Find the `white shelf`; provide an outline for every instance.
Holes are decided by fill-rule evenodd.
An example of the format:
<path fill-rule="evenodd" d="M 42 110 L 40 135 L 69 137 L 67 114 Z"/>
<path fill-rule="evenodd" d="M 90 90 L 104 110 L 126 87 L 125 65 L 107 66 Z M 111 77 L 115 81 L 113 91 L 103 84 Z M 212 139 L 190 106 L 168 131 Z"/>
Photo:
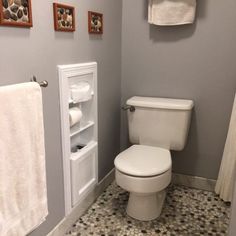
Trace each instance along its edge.
<path fill-rule="evenodd" d="M 72 132 L 70 135 L 71 138 L 80 133 L 93 126 L 94 126 L 95 123 L 93 121 L 89 121 L 88 123 L 81 127 L 76 131 Z"/>

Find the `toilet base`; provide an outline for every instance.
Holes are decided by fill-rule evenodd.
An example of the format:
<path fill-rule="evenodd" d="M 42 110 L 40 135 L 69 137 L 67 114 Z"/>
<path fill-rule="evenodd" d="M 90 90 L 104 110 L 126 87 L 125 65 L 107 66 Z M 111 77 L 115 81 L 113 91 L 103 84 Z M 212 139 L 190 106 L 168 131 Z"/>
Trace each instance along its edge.
<path fill-rule="evenodd" d="M 133 218 L 138 220 L 145 221 L 153 220 L 160 216 L 163 206 L 166 194 L 166 190 L 162 190 L 161 192 L 155 193 L 146 194 L 134 193 L 131 192 L 129 198 L 127 207 L 126 211 L 129 216 Z"/>

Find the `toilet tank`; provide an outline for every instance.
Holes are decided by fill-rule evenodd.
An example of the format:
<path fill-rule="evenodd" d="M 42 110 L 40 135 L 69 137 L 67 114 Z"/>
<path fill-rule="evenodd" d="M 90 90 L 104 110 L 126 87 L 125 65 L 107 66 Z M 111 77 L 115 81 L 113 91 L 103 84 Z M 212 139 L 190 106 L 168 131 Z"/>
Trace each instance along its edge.
<path fill-rule="evenodd" d="M 136 96 L 131 98 L 127 101 L 127 105 L 135 107 L 135 111 L 129 110 L 128 111 L 129 138 L 131 143 L 145 145 L 161 147 L 171 150 L 174 150 L 178 151 L 182 150 L 185 146 L 190 124 L 191 116 L 191 112 L 194 105 L 193 100 L 175 99 L 164 98 L 148 97 L 140 97 Z"/>

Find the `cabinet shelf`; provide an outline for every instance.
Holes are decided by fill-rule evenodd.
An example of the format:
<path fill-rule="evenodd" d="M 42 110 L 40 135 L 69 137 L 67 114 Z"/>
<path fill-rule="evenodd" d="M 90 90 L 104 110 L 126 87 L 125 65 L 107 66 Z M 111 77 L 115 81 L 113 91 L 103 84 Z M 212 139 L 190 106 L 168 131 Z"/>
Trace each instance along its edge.
<path fill-rule="evenodd" d="M 88 122 L 77 130 L 73 132 L 71 132 L 70 136 L 71 138 L 80 133 L 93 126 L 94 126 L 95 123 L 92 121 L 90 121 Z"/>

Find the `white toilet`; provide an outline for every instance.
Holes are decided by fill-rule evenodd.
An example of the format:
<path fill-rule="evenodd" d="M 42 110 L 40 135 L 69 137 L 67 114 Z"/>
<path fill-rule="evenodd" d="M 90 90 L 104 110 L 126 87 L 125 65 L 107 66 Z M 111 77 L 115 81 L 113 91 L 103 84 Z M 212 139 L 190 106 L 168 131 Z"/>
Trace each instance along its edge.
<path fill-rule="evenodd" d="M 193 105 L 193 101 L 189 100 L 145 97 L 135 97 L 130 98 L 127 102 L 129 133 L 129 139 L 134 145 L 119 154 L 115 159 L 116 177 L 116 181 L 118 185 L 130 193 L 127 209 L 127 214 L 133 218 L 144 221 L 152 220 L 156 218 L 160 215 L 166 195 L 166 187 L 170 184 L 172 165 L 170 150 L 180 151 L 184 148 L 188 133 Z"/>

